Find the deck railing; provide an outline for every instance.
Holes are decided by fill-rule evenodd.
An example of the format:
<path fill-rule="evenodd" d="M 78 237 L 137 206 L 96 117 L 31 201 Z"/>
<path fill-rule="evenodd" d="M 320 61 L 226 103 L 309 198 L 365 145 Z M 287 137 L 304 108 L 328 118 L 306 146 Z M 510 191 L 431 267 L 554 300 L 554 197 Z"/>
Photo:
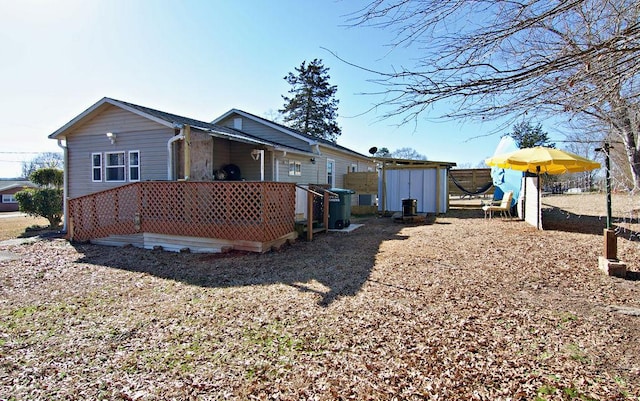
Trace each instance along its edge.
<path fill-rule="evenodd" d="M 116 235 L 125 235 L 145 232 L 171 235 L 266 242 L 275 240 L 295 230 L 295 184 L 275 182 L 241 182 L 142 182 L 129 184 L 69 200 L 69 236 L 71 240 L 84 241 Z"/>

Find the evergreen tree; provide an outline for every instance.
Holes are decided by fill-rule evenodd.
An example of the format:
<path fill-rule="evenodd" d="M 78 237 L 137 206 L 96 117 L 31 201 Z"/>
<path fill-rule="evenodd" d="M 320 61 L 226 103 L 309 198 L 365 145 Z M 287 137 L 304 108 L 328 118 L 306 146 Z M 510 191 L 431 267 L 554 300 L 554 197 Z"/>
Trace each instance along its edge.
<path fill-rule="evenodd" d="M 328 68 L 322 64 L 322 60 L 315 59 L 309 63 L 303 61 L 300 67 L 295 68 L 296 74 L 290 72 L 284 79 L 292 86 L 288 92 L 292 97 L 282 96 L 285 102 L 283 108 L 278 111 L 284 115 L 284 123 L 292 128 L 314 137 L 329 140 L 335 142 L 341 133 L 341 129 L 336 122 L 338 105 L 339 101 L 335 97 L 338 87 L 329 84 Z"/>
<path fill-rule="evenodd" d="M 553 148 L 555 148 L 555 143 L 551 143 L 547 133 L 542 130 L 541 123 L 534 126 L 528 121 L 524 121 L 513 125 L 513 132 L 508 134 L 513 138 L 520 149 L 526 148 L 530 148 L 538 146 L 543 146 Z"/>

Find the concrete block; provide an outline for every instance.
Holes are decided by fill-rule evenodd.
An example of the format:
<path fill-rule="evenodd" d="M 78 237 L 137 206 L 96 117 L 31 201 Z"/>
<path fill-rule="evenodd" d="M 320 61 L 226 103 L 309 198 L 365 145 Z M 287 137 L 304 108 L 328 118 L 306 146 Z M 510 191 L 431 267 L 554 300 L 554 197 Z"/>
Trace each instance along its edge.
<path fill-rule="evenodd" d="M 626 273 L 627 267 L 625 263 L 619 260 L 615 259 L 608 259 L 600 255 L 599 260 L 599 269 L 606 273 L 608 275 L 622 278 L 626 277 Z"/>

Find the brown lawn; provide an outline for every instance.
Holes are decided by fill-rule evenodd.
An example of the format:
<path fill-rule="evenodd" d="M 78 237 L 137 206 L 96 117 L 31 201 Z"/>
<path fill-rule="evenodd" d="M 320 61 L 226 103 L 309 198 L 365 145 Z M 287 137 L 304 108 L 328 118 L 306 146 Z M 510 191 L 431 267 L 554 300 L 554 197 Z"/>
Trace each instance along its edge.
<path fill-rule="evenodd" d="M 30 230 L 47 227 L 49 224 L 48 220 L 44 218 L 38 217 L 27 216 L 23 214 L 14 212 L 2 212 L 0 215 L 0 241 L 20 237 L 25 237 L 33 235 L 37 230 Z"/>
<path fill-rule="evenodd" d="M 300 241 L 268 254 L 203 255 L 73 244 L 56 237 L 18 245 L 0 245 L 0 253 L 12 252 L 18 259 L 0 261 L 0 399 L 119 399 L 128 400 L 237 399 L 324 400 L 343 399 L 612 400 L 640 400 L 640 226 L 636 217 L 625 214 L 638 206 L 638 198 L 616 197 L 619 255 L 630 267 L 628 279 L 607 277 L 597 269 L 597 258 L 603 251 L 604 195 L 544 197 L 546 231 L 538 231 L 519 220 L 485 219 L 481 210 L 454 210 L 431 225 L 401 225 L 388 218 L 360 218 L 364 226 L 352 232 L 320 234 L 313 242 Z"/>

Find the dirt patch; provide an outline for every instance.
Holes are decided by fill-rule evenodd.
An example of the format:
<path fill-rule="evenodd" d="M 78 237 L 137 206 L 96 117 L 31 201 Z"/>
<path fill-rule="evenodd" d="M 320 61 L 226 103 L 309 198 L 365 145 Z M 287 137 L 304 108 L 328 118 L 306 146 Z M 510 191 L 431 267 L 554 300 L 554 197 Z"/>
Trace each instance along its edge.
<path fill-rule="evenodd" d="M 349 233 L 335 232 L 315 236 L 313 242 L 300 241 L 268 254 L 233 253 L 221 255 L 181 254 L 135 249 L 71 244 L 57 237 L 26 244 L 0 246 L 0 250 L 22 255 L 20 260 L 0 261 L 0 397 L 22 399 L 284 399 L 437 399 L 526 400 L 539 399 L 634 400 L 640 397 L 640 318 L 634 312 L 640 309 L 640 245 L 632 235 L 619 238 L 619 254 L 631 271 L 627 280 L 605 276 L 597 268 L 603 240 L 597 212 L 579 210 L 578 206 L 603 200 L 596 196 L 573 203 L 577 198 L 544 199 L 550 229 L 541 232 L 516 219 L 484 219 L 482 210 L 455 210 L 430 225 L 404 225 L 385 218 L 356 219 L 363 226 Z M 638 231 L 637 222 L 627 220 L 626 233 Z"/>

